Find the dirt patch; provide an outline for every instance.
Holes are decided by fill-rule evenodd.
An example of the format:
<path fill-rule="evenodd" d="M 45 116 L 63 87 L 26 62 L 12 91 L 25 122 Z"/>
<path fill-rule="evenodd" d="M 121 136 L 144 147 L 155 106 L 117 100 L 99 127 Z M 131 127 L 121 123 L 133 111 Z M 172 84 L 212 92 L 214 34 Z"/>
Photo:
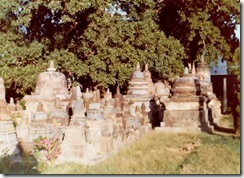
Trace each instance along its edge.
<path fill-rule="evenodd" d="M 177 148 L 166 148 L 166 150 L 173 152 L 189 153 L 193 151 L 201 145 L 201 143 L 199 139 L 198 141 L 190 143 L 190 144 L 183 145 Z"/>

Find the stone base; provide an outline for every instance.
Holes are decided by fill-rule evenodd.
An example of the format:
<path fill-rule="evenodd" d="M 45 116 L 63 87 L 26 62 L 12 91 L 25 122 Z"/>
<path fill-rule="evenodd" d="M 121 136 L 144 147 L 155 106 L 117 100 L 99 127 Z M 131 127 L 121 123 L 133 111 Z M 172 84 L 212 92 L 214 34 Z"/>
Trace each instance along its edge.
<path fill-rule="evenodd" d="M 184 110 L 182 111 L 189 110 L 196 110 L 203 109 L 205 107 L 204 100 L 205 102 L 204 97 L 197 97 L 199 96 L 191 97 L 182 97 L 172 96 L 174 97 L 170 98 L 170 101 L 165 101 L 166 110 Z"/>
<path fill-rule="evenodd" d="M 160 127 L 165 127 L 165 122 L 160 122 Z"/>
<path fill-rule="evenodd" d="M 73 116 L 72 115 L 71 120 L 69 125 L 81 126 L 85 125 L 85 122 L 86 118 L 81 116 Z"/>
<path fill-rule="evenodd" d="M 139 106 L 140 108 L 143 102 L 144 103 L 146 107 L 146 112 L 149 112 L 150 110 L 150 100 L 151 100 L 153 96 L 149 95 L 144 95 L 146 96 L 140 95 L 142 96 L 138 95 L 125 95 L 124 98 L 124 100 L 128 102 L 132 101 L 133 103 L 133 107 Z"/>
<path fill-rule="evenodd" d="M 204 111 L 202 110 L 186 110 L 188 111 L 180 110 L 165 110 L 164 113 L 164 118 L 163 120 L 165 124 L 165 127 L 197 127 L 201 126 L 201 122 L 204 118 Z"/>
<path fill-rule="evenodd" d="M 55 109 L 51 110 L 49 114 L 49 118 L 68 118 L 69 117 L 66 110 L 62 109 Z"/>
<path fill-rule="evenodd" d="M 34 115 L 34 117 L 32 121 L 35 122 L 43 122 L 48 120 L 48 117 L 47 113 L 43 112 L 36 112 Z"/>
<path fill-rule="evenodd" d="M 89 109 L 87 112 L 87 118 L 91 120 L 104 120 L 104 114 L 101 110 Z"/>
<path fill-rule="evenodd" d="M 191 132 L 195 133 L 193 132 L 201 132 L 201 128 L 191 127 L 155 127 L 155 131 L 161 132 L 174 133 L 180 133 Z"/>

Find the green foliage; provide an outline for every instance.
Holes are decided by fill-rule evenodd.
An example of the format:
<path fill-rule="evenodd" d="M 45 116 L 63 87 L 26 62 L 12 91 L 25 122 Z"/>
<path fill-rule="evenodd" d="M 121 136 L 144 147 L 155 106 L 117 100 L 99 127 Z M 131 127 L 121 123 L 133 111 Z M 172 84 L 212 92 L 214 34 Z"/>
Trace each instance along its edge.
<path fill-rule="evenodd" d="M 25 111 L 26 107 L 26 101 L 24 100 L 20 100 L 19 103 L 23 108 Z"/>
<path fill-rule="evenodd" d="M 161 29 L 164 31 L 167 36 L 173 36 L 181 41 L 181 44 L 184 45 L 187 56 L 186 62 L 199 61 L 202 54 L 206 55 L 204 60 L 210 64 L 212 61 L 217 60 L 220 56 L 224 57 L 228 61 L 232 60 L 233 54 L 238 45 L 238 40 L 234 32 L 235 28 L 236 22 L 238 22 L 240 17 L 240 2 L 235 0 L 228 1 L 226 0 L 205 0 L 201 1 L 185 0 L 174 1 L 170 0 L 166 0 L 161 3 L 160 7 L 160 11 L 158 21 L 161 25 Z"/>
<path fill-rule="evenodd" d="M 229 70 L 233 75 L 237 75 L 237 77 L 238 83 L 237 88 L 235 92 L 236 92 L 236 101 L 234 105 L 234 126 L 237 133 L 240 133 L 240 102 L 241 98 L 240 87 L 240 76 L 241 72 L 240 63 L 240 47 L 238 47 L 235 51 L 232 61 L 229 61 L 228 66 L 229 64 Z"/>
<path fill-rule="evenodd" d="M 43 45 L 35 41 L 31 42 L 32 43 L 25 44 L 21 38 L 15 33 L 9 31 L 5 33 L 1 32 L 0 33 L 0 70 L 1 68 L 0 74 L 4 79 L 6 88 L 10 88 L 14 90 L 18 93 L 24 94 L 26 92 L 32 90 L 35 85 L 35 81 L 37 76 L 39 72 L 43 71 L 42 60 L 40 60 L 42 55 Z"/>
<path fill-rule="evenodd" d="M 142 65 L 148 64 L 154 81 L 158 79 L 170 79 L 183 72 L 183 62 L 190 62 L 199 60 L 204 51 L 206 61 L 210 63 L 221 56 L 230 61 L 237 46 L 237 42 L 234 32 L 234 19 L 239 22 L 240 10 L 238 1 L 214 0 L 195 1 L 191 0 L 182 0 L 176 1 L 168 0 L 157 2 L 153 0 L 122 0 L 118 1 L 112 0 L 72 0 L 68 1 L 50 0 L 11 1 L 3 0 L 0 4 L 1 9 L 0 16 L 0 70 L 5 82 L 6 88 L 21 94 L 29 93 L 34 90 L 36 77 L 40 72 L 45 71 L 50 60 L 54 60 L 58 71 L 73 76 L 75 81 L 87 85 L 106 87 L 117 84 L 123 86 L 130 77 L 138 61 Z"/>
<path fill-rule="evenodd" d="M 148 14 L 147 19 L 142 16 L 146 14 L 140 16 L 137 21 L 133 21 L 123 20 L 121 16 L 117 15 L 110 16 L 107 12 L 99 17 L 97 14 L 90 15 L 91 22 L 85 31 L 80 42 L 81 44 L 79 49 L 84 55 L 85 62 L 89 69 L 89 74 L 92 80 L 103 86 L 107 84 L 115 85 L 117 83 L 121 85 L 127 80 L 128 80 L 138 61 L 142 65 L 148 63 L 151 70 L 161 74 L 160 77 L 169 78 L 170 76 L 179 74 L 183 69 L 182 60 L 184 56 L 184 50 L 180 43 L 172 37 L 168 38 L 161 32 L 157 30 L 158 26 L 153 19 L 153 14 Z"/>

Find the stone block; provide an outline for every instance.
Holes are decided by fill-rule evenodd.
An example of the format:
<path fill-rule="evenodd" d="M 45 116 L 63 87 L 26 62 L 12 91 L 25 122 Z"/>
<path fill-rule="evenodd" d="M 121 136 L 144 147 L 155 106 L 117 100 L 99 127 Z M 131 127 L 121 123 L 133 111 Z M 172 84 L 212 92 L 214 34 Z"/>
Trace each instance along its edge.
<path fill-rule="evenodd" d="M 99 103 L 90 103 L 89 106 L 89 110 L 100 110 L 101 108 L 101 104 Z"/>
<path fill-rule="evenodd" d="M 196 110 L 200 109 L 200 105 L 198 101 L 196 102 L 187 102 L 189 101 L 183 102 L 175 102 L 171 101 L 169 102 L 165 102 L 166 110 L 180 110 L 184 111 L 189 110 Z"/>
<path fill-rule="evenodd" d="M 31 121 L 36 122 L 41 122 L 49 120 L 48 119 L 48 117 L 47 113 L 43 112 L 36 112 L 34 115 L 33 120 Z"/>
<path fill-rule="evenodd" d="M 68 115 L 66 110 L 60 109 L 53 109 L 49 114 L 49 118 L 68 118 Z"/>
<path fill-rule="evenodd" d="M 160 127 L 165 127 L 165 122 L 160 122 Z"/>
<path fill-rule="evenodd" d="M 104 118 L 104 113 L 100 110 L 88 110 L 87 113 L 87 118 L 93 120 L 103 120 Z"/>
<path fill-rule="evenodd" d="M 200 124 L 201 120 L 201 112 L 198 110 L 190 110 L 186 111 L 182 110 L 166 110 L 164 113 L 164 117 L 163 122 L 165 123 L 165 127 L 198 127 L 202 124 Z"/>

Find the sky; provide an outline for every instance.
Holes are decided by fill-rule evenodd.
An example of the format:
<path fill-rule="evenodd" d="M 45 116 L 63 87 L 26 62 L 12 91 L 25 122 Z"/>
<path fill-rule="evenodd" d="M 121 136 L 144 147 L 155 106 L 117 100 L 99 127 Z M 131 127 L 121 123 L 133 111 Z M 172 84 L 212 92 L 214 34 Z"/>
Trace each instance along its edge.
<path fill-rule="evenodd" d="M 214 64 L 212 67 L 210 73 L 211 71 L 211 75 L 226 75 L 228 74 L 227 69 L 227 65 L 226 61 L 221 61 L 221 57 L 218 61 L 218 64 L 217 68 Z M 238 39 L 240 40 L 240 25 L 237 25 L 236 28 L 235 32 Z"/>
<path fill-rule="evenodd" d="M 235 32 L 238 39 L 240 40 L 240 25 L 237 25 Z"/>

